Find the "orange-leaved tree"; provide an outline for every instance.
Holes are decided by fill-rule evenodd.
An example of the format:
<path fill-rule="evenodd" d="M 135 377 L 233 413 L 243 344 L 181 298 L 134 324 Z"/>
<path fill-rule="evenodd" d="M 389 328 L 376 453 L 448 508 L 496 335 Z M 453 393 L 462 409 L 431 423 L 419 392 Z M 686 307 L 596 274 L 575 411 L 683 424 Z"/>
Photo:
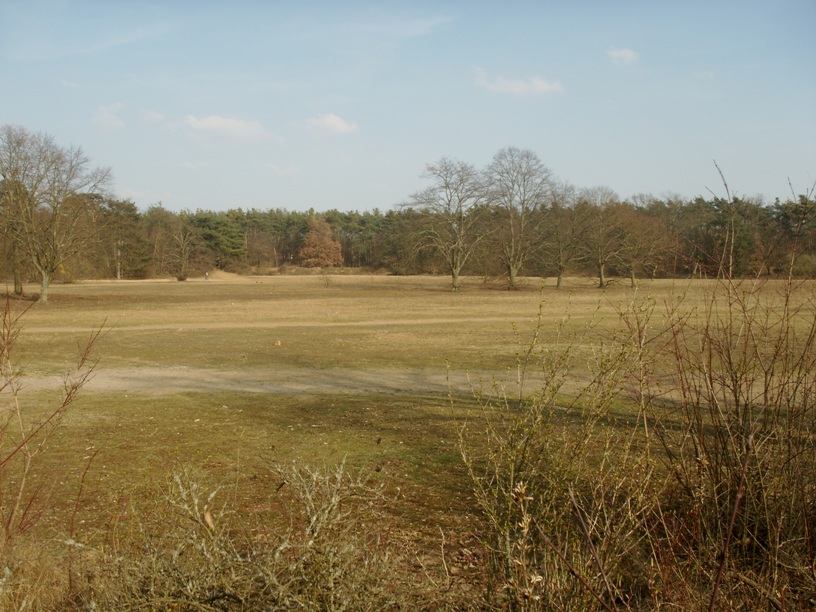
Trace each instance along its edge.
<path fill-rule="evenodd" d="M 302 264 L 307 267 L 330 267 L 341 266 L 343 262 L 341 244 L 333 238 L 331 226 L 321 216 L 312 216 L 308 222 L 308 230 L 304 239 L 304 245 L 300 251 Z"/>

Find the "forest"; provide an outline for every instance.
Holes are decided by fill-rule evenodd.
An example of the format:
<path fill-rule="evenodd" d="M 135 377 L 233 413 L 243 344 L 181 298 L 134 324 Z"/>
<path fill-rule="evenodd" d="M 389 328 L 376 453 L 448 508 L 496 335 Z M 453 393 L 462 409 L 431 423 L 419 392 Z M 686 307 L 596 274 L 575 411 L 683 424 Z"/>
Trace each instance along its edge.
<path fill-rule="evenodd" d="M 636 284 L 639 278 L 705 277 L 717 274 L 726 244 L 734 244 L 728 272 L 734 277 L 775 276 L 790 269 L 799 277 L 812 277 L 816 271 L 816 223 L 812 188 L 769 203 L 732 194 L 724 177 L 718 193 L 692 198 L 639 194 L 624 199 L 607 187 L 580 188 L 557 179 L 533 151 L 511 147 L 500 150 L 484 170 L 448 157 L 428 164 L 424 176 L 428 186 L 388 210 L 304 212 L 273 205 L 266 209 L 188 210 L 174 212 L 158 202 L 141 211 L 134 202 L 111 196 L 111 170 L 93 167 L 80 148 L 63 148 L 50 137 L 17 126 L 0 126 L 0 213 L 3 217 L 0 274 L 21 293 L 23 281 L 40 281 L 44 300 L 51 280 L 176 278 L 180 280 L 212 270 L 254 274 L 284 273 L 301 267 L 322 268 L 340 267 L 394 274 L 445 274 L 451 276 L 451 289 L 458 290 L 460 274 L 503 280 L 514 289 L 520 276 L 553 277 L 559 287 L 565 274 L 595 278 L 600 288 L 615 278 Z"/>

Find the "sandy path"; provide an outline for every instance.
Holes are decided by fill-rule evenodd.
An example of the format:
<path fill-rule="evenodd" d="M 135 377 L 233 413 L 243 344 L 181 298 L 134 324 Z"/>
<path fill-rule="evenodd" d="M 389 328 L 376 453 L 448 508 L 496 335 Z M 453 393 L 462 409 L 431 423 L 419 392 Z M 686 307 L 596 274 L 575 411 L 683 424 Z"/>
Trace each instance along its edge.
<path fill-rule="evenodd" d="M 202 392 L 229 391 L 274 394 L 400 393 L 446 395 L 450 389 L 455 393 L 469 393 L 471 389 L 470 381 L 479 386 L 479 375 L 462 372 L 447 372 L 429 369 L 398 369 L 394 370 L 333 368 L 329 369 L 274 368 L 268 369 L 250 368 L 238 370 L 219 370 L 181 366 L 168 367 L 103 368 L 94 372 L 85 392 L 101 392 L 140 393 L 152 395 L 169 395 L 187 391 Z M 22 376 L 21 381 L 24 389 L 36 390 L 57 389 L 64 383 L 62 376 Z"/>
<path fill-rule="evenodd" d="M 434 325 L 455 324 L 465 322 L 520 322 L 520 317 L 500 316 L 477 317 L 392 319 L 353 321 L 327 321 L 309 320 L 253 322 L 195 322 L 134 325 L 109 325 L 104 328 L 104 332 L 127 331 L 184 330 L 243 329 L 268 329 L 310 327 L 324 328 L 339 327 L 368 327 L 391 326 Z M 23 328 L 22 333 L 89 333 L 99 328 L 60 326 L 50 327 Z M 530 317 L 530 322 L 535 319 Z"/>

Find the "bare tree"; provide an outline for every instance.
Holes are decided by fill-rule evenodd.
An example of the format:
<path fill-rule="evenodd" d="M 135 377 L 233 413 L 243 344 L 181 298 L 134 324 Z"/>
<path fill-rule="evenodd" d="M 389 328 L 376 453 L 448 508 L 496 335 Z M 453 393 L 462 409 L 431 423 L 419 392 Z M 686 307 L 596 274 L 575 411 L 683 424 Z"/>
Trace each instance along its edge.
<path fill-rule="evenodd" d="M 15 230 L 16 223 L 10 214 L 13 191 L 21 187 L 8 180 L 1 180 L 0 185 L 0 220 L 2 220 L 3 254 L 4 263 L 10 268 L 14 281 L 14 294 L 20 297 L 23 293 L 23 271 L 24 263 L 19 242 L 18 234 Z"/>
<path fill-rule="evenodd" d="M 628 272 L 632 288 L 636 287 L 638 274 L 648 274 L 651 278 L 655 276 L 663 255 L 667 250 L 668 245 L 667 230 L 663 219 L 629 203 L 616 204 L 617 222 L 621 229 L 621 248 L 617 255 L 617 259 L 621 266 Z"/>
<path fill-rule="evenodd" d="M 585 239 L 590 211 L 585 207 L 576 207 L 577 194 L 573 185 L 562 185 L 555 190 L 547 225 L 542 235 L 543 241 L 540 255 L 548 269 L 555 271 L 557 279 L 556 288 L 561 289 L 563 285 L 563 277 L 570 267 L 583 260 L 584 255 Z"/>
<path fill-rule="evenodd" d="M 170 261 L 173 273 L 179 281 L 183 281 L 187 280 L 191 268 L 195 257 L 200 251 L 199 240 L 199 236 L 196 230 L 188 221 L 185 214 L 181 214 L 175 223 L 172 234 L 173 240 L 173 249 L 170 254 Z"/>
<path fill-rule="evenodd" d="M 579 199 L 579 206 L 587 210 L 588 222 L 585 246 L 587 260 L 592 263 L 598 273 L 599 281 L 598 288 L 605 288 L 607 284 L 606 271 L 607 266 L 618 257 L 623 247 L 623 229 L 617 205 L 619 200 L 617 194 L 608 187 L 601 186 L 582 190 Z"/>
<path fill-rule="evenodd" d="M 49 135 L 31 133 L 22 127 L 5 125 L 0 128 L 0 175 L 13 186 L 4 192 L 4 208 L 9 222 L 8 227 L 14 232 L 16 243 L 40 275 L 41 281 L 40 301 L 47 302 L 50 282 L 66 260 L 82 251 L 92 238 L 95 227 L 94 220 L 99 201 L 91 196 L 102 192 L 110 181 L 110 170 L 106 168 L 89 168 L 89 161 L 80 148 L 64 148 L 57 145 Z"/>
<path fill-rule="evenodd" d="M 538 223 L 552 196 L 552 182 L 551 173 L 534 152 L 510 147 L 499 150 L 486 170 L 487 201 L 501 216 L 502 224 L 497 233 L 502 262 L 508 275 L 510 288 L 517 288 L 517 278 L 538 247 Z"/>
<path fill-rule="evenodd" d="M 160 276 L 174 273 L 175 251 L 177 247 L 176 230 L 179 222 L 178 215 L 164 208 L 161 202 L 149 207 L 146 213 L 141 216 L 141 224 L 150 244 L 152 265 L 154 273 Z"/>
<path fill-rule="evenodd" d="M 423 176 L 432 180 L 434 184 L 411 196 L 412 205 L 423 215 L 423 223 L 420 233 L 421 246 L 432 249 L 442 257 L 451 276 L 451 291 L 458 291 L 460 287 L 460 273 L 484 234 L 477 230 L 483 199 L 483 192 L 478 173 L 473 166 L 460 161 L 444 158 L 433 164 L 429 164 Z"/>
<path fill-rule="evenodd" d="M 656 272 L 658 268 L 662 269 L 664 274 L 675 276 L 681 268 L 684 249 L 689 238 L 684 227 L 684 219 L 687 208 L 687 203 L 680 195 L 670 193 L 660 198 L 650 194 L 639 193 L 628 198 L 640 214 L 654 220 L 659 228 L 659 243 L 655 241 L 657 251 L 651 259 L 655 266 L 652 271 Z M 698 225 L 703 221 L 696 219 Z M 649 234 L 648 229 L 642 233 Z"/>

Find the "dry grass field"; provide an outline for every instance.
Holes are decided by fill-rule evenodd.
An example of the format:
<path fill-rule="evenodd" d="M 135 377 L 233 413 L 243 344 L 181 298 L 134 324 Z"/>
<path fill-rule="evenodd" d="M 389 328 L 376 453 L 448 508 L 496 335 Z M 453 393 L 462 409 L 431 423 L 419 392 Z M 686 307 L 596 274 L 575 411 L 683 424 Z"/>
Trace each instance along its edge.
<path fill-rule="evenodd" d="M 172 496 L 181 473 L 208 491 L 218 490 L 217 509 L 231 527 L 261 538 L 271 525 L 292 525 L 292 465 L 332 471 L 337 464 L 378 491 L 368 524 L 355 524 L 354 530 L 377 533 L 379 545 L 398 552 L 413 580 L 438 586 L 458 602 L 480 599 L 486 572 L 474 533 L 481 528 L 480 508 L 462 452 L 461 429 L 485 404 L 478 391 L 490 391 L 497 380 L 517 394 L 518 365 L 537 333 L 537 351 L 569 346 L 576 363 L 557 396 L 592 382 L 592 368 L 579 365 L 598 356 L 598 347 L 624 334 L 633 299 L 653 306 L 651 326 L 665 326 L 678 300 L 690 318 L 703 316 L 713 281 L 645 281 L 637 291 L 622 282 L 599 292 L 587 279 L 571 279 L 562 291 L 532 278 L 521 291 L 508 291 L 477 279 L 466 279 L 460 293 L 450 293 L 446 278 L 371 276 L 240 277 L 216 272 L 207 281 L 86 282 L 53 286 L 48 305 L 19 301 L 10 306 L 15 313 L 27 307 L 10 361 L 20 372 L 17 400 L 33 422 L 60 401 L 63 375 L 71 370 L 78 349 L 97 329 L 103 332 L 91 351 L 96 368 L 37 459 L 37 521 L 33 521 L 28 536 L 57 549 L 67 540 L 89 547 L 114 547 L 161 516 L 158 501 Z M 607 403 L 616 419 L 635 425 L 639 415 L 630 377 L 613 383 L 626 392 Z M 526 372 L 525 393 L 548 385 L 546 367 Z M 592 329 L 593 343 L 582 344 L 585 330 Z M 662 367 L 656 358 L 649 367 Z"/>
<path fill-rule="evenodd" d="M 83 456 L 99 448 L 88 477 L 96 489 L 81 501 L 90 510 L 82 520 L 96 528 L 109 522 L 114 498 L 137 494 L 163 483 L 173 468 L 195 467 L 216 482 L 251 483 L 234 494 L 246 497 L 245 507 L 263 507 L 270 487 L 254 485 L 274 461 L 336 462 L 347 455 L 351 464 L 376 468 L 403 490 L 418 485 L 424 489 L 403 502 L 425 524 L 433 508 L 447 514 L 448 502 L 459 500 L 465 483 L 456 448 L 457 413 L 447 398 L 451 389 L 465 401 L 482 379 L 515 377 L 516 357 L 533 331 L 540 302 L 545 301 L 545 327 L 565 317 L 568 303 L 575 326 L 585 324 L 608 299 L 627 300 L 632 290 L 622 288 L 600 295 L 590 284 L 576 281 L 572 290 L 556 291 L 531 278 L 526 291 L 507 292 L 474 280 L 452 295 L 444 278 L 334 276 L 330 277 L 243 277 L 215 273 L 209 282 L 89 282 L 55 286 L 48 305 L 33 304 L 22 318 L 15 360 L 22 369 L 22 399 L 35 409 L 59 392 L 63 374 L 72 368 L 79 347 L 94 330 L 104 330 L 92 353 L 98 364 L 48 453 L 57 464 L 84 470 Z M 455 517 L 440 516 L 439 525 L 444 525 Z"/>

